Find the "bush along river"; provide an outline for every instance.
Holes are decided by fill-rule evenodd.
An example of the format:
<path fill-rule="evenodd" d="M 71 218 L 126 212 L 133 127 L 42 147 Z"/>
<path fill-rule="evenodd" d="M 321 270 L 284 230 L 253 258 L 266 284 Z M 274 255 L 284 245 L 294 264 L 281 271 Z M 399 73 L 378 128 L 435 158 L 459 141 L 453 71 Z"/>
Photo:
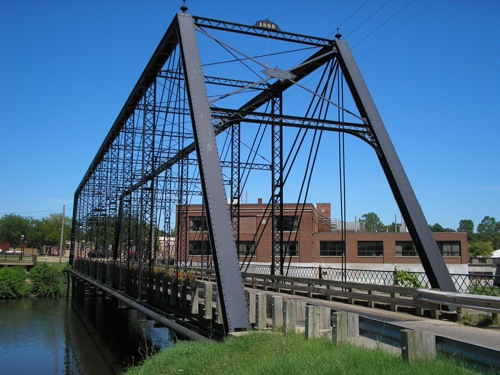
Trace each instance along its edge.
<path fill-rule="evenodd" d="M 0 299 L 0 373 L 8 375 L 27 374 L 120 374 L 128 367 L 139 364 L 144 357 L 169 346 L 168 329 L 163 327 L 155 327 L 152 321 L 143 320 L 135 310 L 118 308 L 116 301 L 112 299 L 90 298 L 75 300 L 66 297 L 52 298 L 42 298 L 27 297 L 14 299 Z"/>

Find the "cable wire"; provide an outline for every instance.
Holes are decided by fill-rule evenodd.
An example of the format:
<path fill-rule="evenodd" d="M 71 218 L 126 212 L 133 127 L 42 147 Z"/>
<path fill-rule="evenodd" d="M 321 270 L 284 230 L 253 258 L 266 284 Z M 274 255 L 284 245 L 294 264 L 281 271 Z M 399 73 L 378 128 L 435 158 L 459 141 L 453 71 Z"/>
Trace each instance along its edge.
<path fill-rule="evenodd" d="M 368 0 L 364 3 L 346 19 L 339 25 L 336 27 L 339 29 L 348 21 L 360 10 L 371 0 Z M 329 37 L 335 32 L 333 32 L 329 34 L 328 37 Z"/>
<path fill-rule="evenodd" d="M 402 29 L 406 26 L 414 19 L 418 16 L 433 4 L 437 0 L 433 0 L 429 3 L 423 8 L 415 14 L 402 25 L 398 28 L 392 33 L 384 39 L 358 59 L 359 60 L 363 59 L 365 57 L 370 53 L 396 34 Z"/>
<path fill-rule="evenodd" d="M 415 1 L 416 0 L 411 0 L 410 2 L 405 5 L 401 8 L 395 13 L 381 24 L 373 30 L 363 38 L 351 47 L 354 48 L 360 44 L 368 38 L 374 33 L 386 24 L 400 13 Z"/>
<path fill-rule="evenodd" d="M 390 0 L 388 0 L 374 12 L 364 20 L 355 28 L 348 34 L 344 37 L 346 38 L 352 34 L 362 26 L 369 20 L 374 16 L 392 1 Z"/>

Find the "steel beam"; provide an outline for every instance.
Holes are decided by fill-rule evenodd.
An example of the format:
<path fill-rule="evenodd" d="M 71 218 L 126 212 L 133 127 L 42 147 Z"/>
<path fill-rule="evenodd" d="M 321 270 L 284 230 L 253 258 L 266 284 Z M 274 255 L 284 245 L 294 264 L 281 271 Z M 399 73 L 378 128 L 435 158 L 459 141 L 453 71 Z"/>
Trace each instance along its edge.
<path fill-rule="evenodd" d="M 202 28 L 211 28 L 231 32 L 252 35 L 258 37 L 262 37 L 292 42 L 301 44 L 317 46 L 328 46 L 332 43 L 330 39 L 321 38 L 305 35 L 286 32 L 276 29 L 265 28 L 224 21 L 194 16 L 194 21 L 196 25 Z"/>
<path fill-rule="evenodd" d="M 272 244 L 271 273 L 274 276 L 278 271 L 279 275 L 283 275 L 284 256 L 285 258 L 284 249 L 283 224 L 284 220 L 283 203 L 283 187 L 284 182 L 283 175 L 283 126 L 279 122 L 271 127 L 272 163 L 271 189 L 272 193 L 271 219 L 272 227 Z M 280 95 L 272 99 L 272 114 L 280 116 L 282 113 L 282 97 Z"/>
<path fill-rule="evenodd" d="M 438 288 L 444 291 L 456 291 L 455 287 L 445 263 L 409 181 L 378 111 L 349 47 L 347 43 L 337 39 L 334 44 L 338 50 L 337 57 L 350 90 L 357 107 L 362 117 L 366 120 L 367 124 L 371 128 L 375 141 L 378 145 L 378 157 L 399 208 L 407 226 L 429 280 L 433 288 Z"/>
<path fill-rule="evenodd" d="M 183 60 L 184 71 L 191 112 L 197 155 L 207 216 L 209 234 L 216 270 L 217 281 L 224 322 L 226 333 L 247 330 L 250 326 L 245 293 L 241 274 L 239 269 L 236 245 L 233 237 L 231 219 L 226 197 L 219 157 L 208 98 L 205 85 L 193 20 L 190 14 L 180 13 L 177 16 L 179 26 L 180 44 Z"/>

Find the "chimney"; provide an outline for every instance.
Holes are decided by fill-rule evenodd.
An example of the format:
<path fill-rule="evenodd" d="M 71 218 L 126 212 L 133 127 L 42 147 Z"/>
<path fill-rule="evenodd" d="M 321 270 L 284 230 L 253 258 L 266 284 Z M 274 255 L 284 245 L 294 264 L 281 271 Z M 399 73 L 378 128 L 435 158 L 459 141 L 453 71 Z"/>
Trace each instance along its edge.
<path fill-rule="evenodd" d="M 316 203 L 316 208 L 319 220 L 319 226 L 318 230 L 321 232 L 326 231 L 331 231 L 331 204 L 329 203 Z"/>
<path fill-rule="evenodd" d="M 331 220 L 331 204 L 329 203 L 317 203 L 316 206 L 319 217 L 320 216 L 326 219 Z"/>
<path fill-rule="evenodd" d="M 260 206 L 262 203 L 262 198 L 258 198 L 257 201 L 257 202 Z"/>

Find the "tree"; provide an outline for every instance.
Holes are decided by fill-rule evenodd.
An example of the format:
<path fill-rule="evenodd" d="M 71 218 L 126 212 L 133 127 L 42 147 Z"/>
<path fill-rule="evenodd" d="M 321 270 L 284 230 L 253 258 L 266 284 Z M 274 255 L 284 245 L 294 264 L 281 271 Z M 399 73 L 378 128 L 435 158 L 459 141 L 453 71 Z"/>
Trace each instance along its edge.
<path fill-rule="evenodd" d="M 490 241 L 476 241 L 469 243 L 468 248 L 470 257 L 489 257 L 491 256 L 493 251 L 494 251 L 493 243 Z"/>
<path fill-rule="evenodd" d="M 496 234 L 493 240 L 493 245 L 495 249 L 500 249 L 500 233 L 499 233 L 497 234 Z"/>
<path fill-rule="evenodd" d="M 401 223 L 397 223 L 393 222 L 389 225 L 385 226 L 384 231 L 389 232 L 400 232 L 401 230 Z"/>
<path fill-rule="evenodd" d="M 477 231 L 479 238 L 479 240 L 484 241 L 493 241 L 495 237 L 499 232 L 500 226 L 493 217 L 485 216 L 481 222 L 477 227 Z"/>
<path fill-rule="evenodd" d="M 43 234 L 43 245 L 59 246 L 60 242 L 61 231 L 62 223 L 62 214 L 58 214 L 52 213 L 48 217 L 44 218 L 40 221 L 40 225 L 39 229 Z M 71 219 L 66 217 L 65 220 L 64 232 L 64 236 L 63 240 L 66 241 L 70 239 L 71 225 Z"/>
<path fill-rule="evenodd" d="M 381 232 L 385 231 L 385 227 L 384 225 L 378 216 L 378 215 L 372 212 L 368 212 L 370 213 L 363 214 L 360 219 L 359 221 L 365 223 L 365 231 L 368 232 Z"/>
<path fill-rule="evenodd" d="M 29 237 L 28 236 L 29 242 L 29 247 L 37 248 L 38 249 L 42 248 L 45 244 L 45 235 L 44 230 L 42 224 L 42 220 L 34 219 L 33 218 L 31 225 L 31 231 Z"/>
<path fill-rule="evenodd" d="M 451 228 L 446 228 L 442 227 L 439 223 L 435 223 L 434 225 L 429 225 L 431 232 L 455 232 L 455 230 Z"/>
<path fill-rule="evenodd" d="M 18 215 L 10 214 L 3 216 L 0 220 L 0 243 L 9 243 L 11 247 L 16 248 L 21 244 L 21 236 L 24 236 L 25 239 L 29 239 L 29 235 L 31 230 L 31 218 L 25 218 Z"/>
<path fill-rule="evenodd" d="M 51 214 L 49 217 L 38 220 L 30 217 L 24 217 L 17 215 L 11 214 L 0 217 L 0 243 L 9 243 L 11 247 L 16 248 L 20 246 L 21 242 L 21 236 L 24 236 L 25 243 L 25 247 L 40 248 L 45 245 L 58 246 L 60 243 L 60 238 L 62 222 L 62 214 Z M 71 224 L 71 219 L 66 217 L 65 220 L 64 237 L 64 241 L 70 240 Z"/>
<path fill-rule="evenodd" d="M 467 219 L 463 219 L 459 221 L 459 226 L 457 230 L 459 232 L 463 232 L 467 233 L 467 238 L 469 242 L 473 237 L 474 233 L 474 224 L 472 220 Z"/>

